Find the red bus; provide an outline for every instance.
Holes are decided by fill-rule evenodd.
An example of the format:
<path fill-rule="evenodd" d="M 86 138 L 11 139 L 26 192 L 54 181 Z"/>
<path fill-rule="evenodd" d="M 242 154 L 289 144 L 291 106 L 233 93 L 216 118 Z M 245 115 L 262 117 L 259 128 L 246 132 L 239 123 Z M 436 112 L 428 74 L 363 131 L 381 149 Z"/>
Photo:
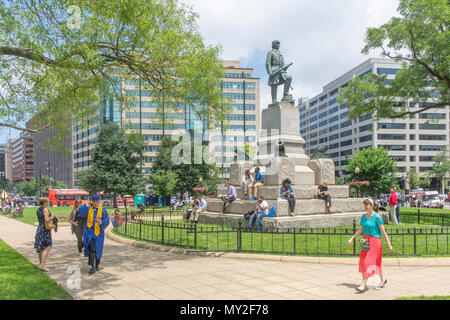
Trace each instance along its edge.
<path fill-rule="evenodd" d="M 50 189 L 49 192 L 49 199 L 53 204 L 53 206 L 74 206 L 76 200 L 81 199 L 83 204 L 87 203 L 89 196 L 88 192 L 83 190 L 73 189 Z"/>

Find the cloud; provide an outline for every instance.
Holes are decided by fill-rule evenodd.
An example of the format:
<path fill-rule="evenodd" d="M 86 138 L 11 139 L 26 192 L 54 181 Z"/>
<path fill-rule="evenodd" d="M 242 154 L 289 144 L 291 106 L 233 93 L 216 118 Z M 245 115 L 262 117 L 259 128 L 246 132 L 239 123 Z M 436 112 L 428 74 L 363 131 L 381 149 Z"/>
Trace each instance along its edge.
<path fill-rule="evenodd" d="M 377 57 L 377 52 L 367 56 L 362 55 L 361 50 L 363 46 L 366 28 L 381 25 L 395 15 L 399 0 L 323 0 L 319 1 L 303 0 L 183 0 L 186 4 L 191 5 L 200 16 L 198 24 L 207 44 L 223 46 L 223 59 L 232 60 L 240 60 L 243 66 L 255 68 L 255 74 L 261 78 L 261 108 L 265 108 L 270 100 L 270 89 L 267 85 L 267 77 L 265 69 L 265 55 L 271 48 L 271 41 L 277 39 L 281 41 L 281 50 L 287 63 L 293 61 L 294 65 L 288 70 L 293 76 L 294 98 L 311 97 L 321 92 L 323 86 L 370 57 Z"/>

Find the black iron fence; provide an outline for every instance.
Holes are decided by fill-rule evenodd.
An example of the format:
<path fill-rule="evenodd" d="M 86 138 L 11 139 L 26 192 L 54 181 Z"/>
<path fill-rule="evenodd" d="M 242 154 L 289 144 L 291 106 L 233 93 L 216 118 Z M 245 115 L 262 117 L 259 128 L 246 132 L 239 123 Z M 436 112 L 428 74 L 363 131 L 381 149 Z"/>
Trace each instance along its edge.
<path fill-rule="evenodd" d="M 359 227 L 354 220 L 352 226 L 347 227 L 304 229 L 281 229 L 270 231 L 256 232 L 247 228 L 247 223 L 243 218 L 236 228 L 224 226 L 199 225 L 184 222 L 181 217 L 183 210 L 163 214 L 147 212 L 133 217 L 128 213 L 124 217 L 124 224 L 115 227 L 115 232 L 126 237 L 158 244 L 200 251 L 238 252 L 289 255 L 330 256 L 358 256 L 361 249 L 358 240 L 354 241 L 352 245 L 348 245 L 348 241 Z M 394 249 L 393 253 L 389 253 L 385 242 L 383 239 L 383 251 L 386 256 L 449 256 L 450 232 L 448 214 L 443 217 L 439 214 L 421 211 L 415 213 L 411 212 L 401 213 L 401 223 L 427 224 L 423 227 L 397 226 L 386 225 L 386 229 Z"/>

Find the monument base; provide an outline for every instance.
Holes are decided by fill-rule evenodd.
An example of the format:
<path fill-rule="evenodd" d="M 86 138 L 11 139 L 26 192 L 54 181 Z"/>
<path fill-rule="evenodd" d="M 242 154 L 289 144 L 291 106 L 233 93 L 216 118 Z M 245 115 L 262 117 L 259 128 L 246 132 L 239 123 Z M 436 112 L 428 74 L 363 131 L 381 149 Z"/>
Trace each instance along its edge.
<path fill-rule="evenodd" d="M 263 218 L 262 223 L 262 231 L 272 232 L 278 230 L 308 229 L 344 226 L 352 226 L 354 220 L 358 226 L 363 212 L 346 212 L 348 213 L 325 214 L 321 214 L 310 216 L 282 217 L 270 218 Z M 241 215 L 232 214 L 222 215 L 218 213 L 207 212 L 199 216 L 199 223 L 208 224 L 222 225 L 237 228 L 240 220 L 242 227 L 247 227 L 249 222 Z"/>

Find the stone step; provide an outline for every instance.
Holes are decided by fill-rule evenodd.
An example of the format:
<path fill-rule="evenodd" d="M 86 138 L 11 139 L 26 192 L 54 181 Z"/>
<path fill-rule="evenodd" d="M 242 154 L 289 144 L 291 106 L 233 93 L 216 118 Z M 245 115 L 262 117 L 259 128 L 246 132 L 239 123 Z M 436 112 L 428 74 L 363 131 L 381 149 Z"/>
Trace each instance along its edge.
<path fill-rule="evenodd" d="M 262 227 L 263 231 L 270 231 L 292 229 L 304 229 L 323 228 L 343 226 L 352 226 L 354 220 L 357 226 L 359 225 L 361 217 L 364 213 L 362 212 L 343 212 L 345 213 L 326 214 L 322 214 L 310 216 L 281 217 L 271 218 L 263 218 L 262 223 Z M 239 222 L 241 222 L 241 227 L 246 228 L 250 220 L 246 220 L 242 215 L 231 214 L 223 215 L 211 212 L 207 212 L 199 216 L 199 223 L 208 224 L 224 225 L 236 228 L 239 226 Z"/>
<path fill-rule="evenodd" d="M 297 199 L 296 202 L 295 215 L 306 215 L 329 214 L 326 209 L 325 201 L 318 199 L 313 199 L 307 200 Z M 332 199 L 331 213 L 357 212 L 361 212 L 364 210 L 363 205 L 363 199 L 358 199 L 348 198 L 346 199 Z M 256 201 L 250 200 L 235 200 L 227 209 L 226 214 L 244 214 L 255 209 L 256 207 Z M 287 200 L 267 200 L 270 208 L 275 205 L 277 209 L 276 217 L 283 217 L 289 215 Z M 223 201 L 219 199 L 207 199 L 208 207 L 208 211 L 221 213 L 223 206 Z"/>
<path fill-rule="evenodd" d="M 313 199 L 317 197 L 317 185 L 310 185 L 308 186 L 292 186 L 294 193 L 296 199 Z M 258 189 L 258 194 L 263 196 L 265 200 L 277 200 L 280 196 L 280 190 L 281 186 L 264 186 L 259 188 Z M 349 190 L 348 186 L 333 186 L 328 187 L 330 196 L 333 198 L 349 198 Z M 237 193 L 239 199 L 247 199 L 243 192 L 243 188 L 240 186 L 235 186 Z M 216 194 L 222 195 L 226 195 L 226 187 L 219 186 Z"/>

